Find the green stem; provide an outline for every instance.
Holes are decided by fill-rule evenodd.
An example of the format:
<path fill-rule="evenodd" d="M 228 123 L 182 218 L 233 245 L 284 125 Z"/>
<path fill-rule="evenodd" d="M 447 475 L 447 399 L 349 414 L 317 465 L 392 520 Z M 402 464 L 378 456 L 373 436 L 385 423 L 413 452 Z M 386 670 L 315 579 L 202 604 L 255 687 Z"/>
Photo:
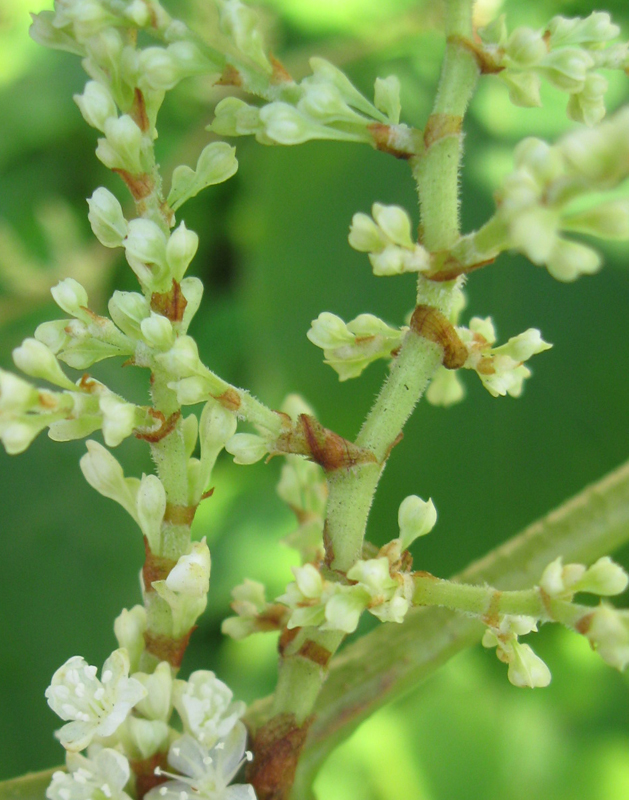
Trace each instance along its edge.
<path fill-rule="evenodd" d="M 472 12 L 473 0 L 448 0 L 446 25 L 447 45 L 435 103 L 425 130 L 426 151 L 411 162 L 419 193 L 423 231 L 422 242 L 430 252 L 450 249 L 459 238 L 459 205 L 458 178 L 462 152 L 462 121 L 469 102 L 473 94 L 480 71 L 477 61 L 470 48 L 464 44 L 472 38 Z"/>
<path fill-rule="evenodd" d="M 334 663 L 318 702 L 318 715 L 312 726 L 297 777 L 295 796 L 311 784 L 318 769 L 329 753 L 352 733 L 360 723 L 379 708 L 415 687 L 458 652 L 480 640 L 484 627 L 479 621 L 446 609 L 433 607 L 411 610 L 403 625 L 383 625 L 347 647 Z M 489 583 L 505 591 L 520 590 L 536 582 L 547 565 L 561 554 L 566 562 L 590 563 L 629 541 L 629 462 L 561 506 L 465 570 L 458 578 L 461 582 L 476 584 Z M 564 624 L 573 624 L 567 613 L 558 612 Z"/>

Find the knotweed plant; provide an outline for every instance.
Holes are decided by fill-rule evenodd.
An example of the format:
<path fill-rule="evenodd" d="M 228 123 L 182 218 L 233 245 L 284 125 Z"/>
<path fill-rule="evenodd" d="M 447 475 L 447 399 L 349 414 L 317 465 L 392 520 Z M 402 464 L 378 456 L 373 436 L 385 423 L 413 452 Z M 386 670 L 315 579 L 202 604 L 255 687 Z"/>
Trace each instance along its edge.
<path fill-rule="evenodd" d="M 410 548 L 437 525 L 437 508 L 416 494 L 401 499 L 391 541 L 378 549 L 364 540 L 369 509 L 381 475 L 419 398 L 447 407 L 464 399 L 463 369 L 474 372 L 492 397 L 519 397 L 532 373 L 528 362 L 551 347 L 534 326 L 501 344 L 491 316 L 466 318 L 464 286 L 470 274 L 514 250 L 564 283 L 598 271 L 602 256 L 573 234 L 629 240 L 629 201 L 616 191 L 629 176 L 629 106 L 605 120 L 606 72 L 629 69 L 629 47 L 606 12 L 573 19 L 554 17 L 544 29 L 511 28 L 502 16 L 483 30 L 473 29 L 472 0 L 447 1 L 445 59 L 432 112 L 421 131 L 401 122 L 400 85 L 395 75 L 376 79 L 372 99 L 359 92 L 339 67 L 313 56 L 308 74 L 296 81 L 265 46 L 256 14 L 239 0 L 216 0 L 219 22 L 210 44 L 154 0 L 56 0 L 54 9 L 35 15 L 30 33 L 38 43 L 79 56 L 88 79 L 76 103 L 86 122 L 99 132 L 96 157 L 118 176 L 136 206 L 128 219 L 117 196 L 101 186 L 88 198 L 90 227 L 103 247 L 121 249 L 138 282 L 138 291 L 113 291 L 106 316 L 95 313 L 83 285 L 68 277 L 51 290 L 62 316 L 42 324 L 13 353 L 15 365 L 27 378 L 0 370 L 0 439 L 9 454 L 20 454 L 44 429 L 55 442 L 86 438 L 80 469 L 93 489 L 121 505 L 136 522 L 145 546 L 140 602 L 114 620 L 117 646 L 100 671 L 75 654 L 55 672 L 45 697 L 63 723 L 57 735 L 66 752 L 66 769 L 55 772 L 45 795 L 51 800 L 189 800 L 276 800 L 311 796 L 310 778 L 326 752 L 326 737 L 338 742 L 376 703 L 367 668 L 373 633 L 347 651 L 340 669 L 334 655 L 367 612 L 388 628 L 414 625 L 418 607 L 443 606 L 484 629 L 482 641 L 507 666 L 507 678 L 517 687 L 545 687 L 552 678 L 548 667 L 521 638 L 552 621 L 583 635 L 602 659 L 621 671 L 629 664 L 629 611 L 618 610 L 606 599 L 625 590 L 629 576 L 603 553 L 591 563 L 567 563 L 550 549 L 528 586 L 499 592 L 479 574 L 476 581 L 445 580 L 414 567 Z M 342 381 L 357 378 L 375 359 L 389 360 L 389 375 L 354 442 L 327 428 L 296 393 L 278 411 L 217 375 L 187 330 L 201 303 L 203 284 L 190 275 L 199 239 L 185 224 L 184 204 L 201 191 L 230 179 L 238 169 L 233 137 L 252 136 L 263 146 L 292 146 L 316 139 L 370 146 L 407 162 L 418 190 L 422 224 L 415 232 L 406 209 L 377 202 L 353 215 L 348 245 L 362 253 L 378 281 L 413 272 L 417 289 L 394 326 L 367 312 L 349 321 L 323 310 L 305 334 Z M 209 600 L 211 556 L 206 540 L 191 541 L 191 526 L 200 503 L 211 502 L 213 467 L 224 449 L 243 467 L 274 455 L 285 459 L 277 492 L 298 518 L 298 528 L 287 541 L 302 557 L 279 597 L 268 597 L 265 586 L 249 579 L 233 589 L 233 615 L 223 622 L 223 633 L 233 639 L 279 631 L 279 670 L 274 696 L 249 710 L 213 672 L 201 669 L 183 678 L 178 673 L 190 637 Z M 464 114 L 479 80 L 500 80 L 516 105 L 540 106 L 540 83 L 548 81 L 567 95 L 567 115 L 581 125 L 555 143 L 527 137 L 515 147 L 513 170 L 496 190 L 496 210 L 479 230 L 462 235 L 459 223 L 459 186 Z M 162 175 L 155 154 L 159 112 L 166 94 L 184 78 L 206 75 L 229 92 L 213 109 L 210 139 L 195 163 Z M 143 369 L 150 388 L 150 406 L 133 404 L 88 374 L 93 364 L 122 355 L 127 369 Z M 143 440 L 152 453 L 155 474 L 127 477 L 112 451 L 129 436 Z M 579 603 L 582 593 L 594 596 L 596 603 Z"/>

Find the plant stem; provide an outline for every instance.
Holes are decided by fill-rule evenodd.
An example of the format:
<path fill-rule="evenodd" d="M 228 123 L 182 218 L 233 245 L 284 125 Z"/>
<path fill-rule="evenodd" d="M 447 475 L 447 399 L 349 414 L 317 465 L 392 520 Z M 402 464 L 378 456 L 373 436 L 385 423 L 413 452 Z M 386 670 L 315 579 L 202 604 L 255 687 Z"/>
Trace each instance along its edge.
<path fill-rule="evenodd" d="M 422 243 L 431 252 L 450 249 L 456 242 L 459 236 L 459 206 L 458 177 L 462 153 L 462 120 L 474 90 L 480 71 L 477 61 L 470 48 L 465 46 L 465 42 L 472 39 L 472 12 L 473 0 L 449 0 L 447 7 L 446 31 L 447 45 L 435 103 L 424 133 L 426 149 L 422 155 L 412 160 L 413 173 L 417 183 L 421 207 Z"/>
<path fill-rule="evenodd" d="M 373 453 L 376 459 L 374 463 L 328 475 L 329 495 L 325 526 L 326 560 L 333 571 L 344 575 L 361 555 L 368 516 L 375 490 L 389 454 L 398 440 L 404 425 L 442 360 L 444 350 L 411 328 L 406 335 L 391 371 L 356 441 L 357 445 Z M 458 210 L 458 170 L 461 153 L 461 122 L 479 73 L 475 58 L 455 37 L 471 37 L 471 0 L 451 0 L 448 6 L 448 45 L 434 111 L 431 116 L 433 133 L 440 127 L 447 132 L 447 119 L 456 118 L 456 135 L 444 134 L 430 142 L 423 156 L 413 160 L 412 165 L 421 199 L 425 244 L 430 249 L 449 248 L 459 237 Z M 281 787 L 268 783 L 268 772 L 256 775 L 254 762 L 254 785 L 261 799 L 287 797 L 303 741 L 286 757 L 282 738 L 272 732 L 280 720 L 290 719 L 294 730 L 303 729 L 315 707 L 315 703 L 328 672 L 328 664 L 344 637 L 340 634 L 306 628 L 300 631 L 283 654 L 271 719 L 262 727 L 254 745 L 275 758 L 275 772 L 287 774 Z M 418 284 L 418 301 L 448 313 L 453 295 L 453 283 L 436 287 L 420 277 Z"/>

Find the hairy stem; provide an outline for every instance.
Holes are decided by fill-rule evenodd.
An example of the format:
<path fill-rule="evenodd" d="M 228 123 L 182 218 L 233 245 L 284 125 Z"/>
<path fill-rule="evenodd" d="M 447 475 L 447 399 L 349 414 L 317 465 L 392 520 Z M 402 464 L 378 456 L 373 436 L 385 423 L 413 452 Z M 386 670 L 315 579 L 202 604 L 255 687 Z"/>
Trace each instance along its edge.
<path fill-rule="evenodd" d="M 399 439 L 403 427 L 444 357 L 443 348 L 411 327 L 393 364 L 392 370 L 362 428 L 355 444 L 374 454 L 375 462 L 347 470 L 339 470 L 329 477 L 329 498 L 325 527 L 326 563 L 341 577 L 361 555 L 369 511 L 376 488 L 390 451 Z M 428 143 L 426 154 L 412 163 L 422 202 L 424 237 L 430 249 L 449 248 L 458 238 L 458 169 L 461 152 L 461 122 L 479 73 L 475 58 L 455 38 L 471 35 L 471 0 L 452 0 L 448 7 L 448 45 L 432 121 L 433 135 L 448 116 L 457 118 L 455 136 L 445 132 Z M 328 664 L 344 637 L 313 629 L 302 629 L 284 651 L 271 718 L 257 733 L 254 748 L 262 766 L 253 765 L 251 778 L 259 799 L 288 797 L 310 717 L 328 672 Z M 452 298 L 452 283 L 434 288 L 420 276 L 418 287 L 418 302 L 448 313 Z"/>

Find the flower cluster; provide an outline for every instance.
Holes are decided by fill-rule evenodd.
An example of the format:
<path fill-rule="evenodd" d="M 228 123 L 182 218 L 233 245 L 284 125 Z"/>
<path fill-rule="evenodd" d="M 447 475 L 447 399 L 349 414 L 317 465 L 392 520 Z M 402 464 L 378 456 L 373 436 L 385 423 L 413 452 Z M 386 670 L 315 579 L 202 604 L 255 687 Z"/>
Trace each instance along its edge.
<path fill-rule="evenodd" d="M 545 30 L 535 30 L 528 27 L 519 27 L 508 34 L 504 16 L 479 32 L 500 79 L 507 83 L 512 103 L 522 106 L 541 106 L 540 89 L 542 78 L 569 95 L 568 117 L 591 126 L 599 122 L 606 115 L 604 98 L 609 83 L 598 70 L 624 70 L 629 64 L 629 44 L 611 43 L 620 36 L 620 27 L 612 23 L 608 13 L 594 12 L 585 18 L 554 17 Z"/>
<path fill-rule="evenodd" d="M 352 220 L 349 237 L 349 244 L 358 251 L 367 253 L 375 276 L 388 276 L 411 272 L 423 272 L 430 268 L 430 255 L 421 245 L 416 243 L 411 235 L 411 221 L 406 211 L 397 206 L 386 206 L 375 202 L 372 208 L 372 218 L 363 213 L 356 213 Z"/>
<path fill-rule="evenodd" d="M 261 107 L 253 106 L 238 98 L 230 97 L 224 99 L 216 106 L 214 122 L 208 128 L 220 135 L 233 136 L 254 135 L 258 142 L 267 145 L 294 145 L 315 139 L 374 143 L 371 125 L 397 126 L 398 147 L 409 146 L 410 131 L 406 126 L 398 125 L 400 114 L 400 87 L 398 78 L 376 79 L 373 103 L 366 99 L 353 85 L 342 71 L 322 58 L 312 58 L 309 63 L 313 73 L 296 85 L 285 73 L 280 97 Z"/>
<path fill-rule="evenodd" d="M 608 557 L 603 557 L 588 568 L 582 564 L 564 564 L 559 556 L 544 569 L 536 590 L 541 597 L 545 618 L 555 619 L 585 635 L 591 645 L 608 664 L 622 671 L 629 663 L 629 614 L 604 603 L 594 608 L 572 605 L 575 594 L 582 592 L 605 597 L 622 593 L 629 584 L 629 575 Z M 541 687 L 549 684 L 551 677 L 549 669 L 529 646 L 520 644 L 517 637 L 537 630 L 537 620 L 528 616 L 500 615 L 496 622 L 489 624 L 482 641 L 486 648 L 496 647 L 498 658 L 509 665 L 508 678 L 515 686 Z"/>
<path fill-rule="evenodd" d="M 629 112 L 625 110 L 594 129 L 577 131 L 565 137 L 553 148 L 539 139 L 525 139 L 515 150 L 515 169 L 505 180 L 498 196 L 497 220 L 505 227 L 507 246 L 522 252 L 536 265 L 545 265 L 551 275 L 561 281 L 571 281 L 583 274 L 590 274 L 599 269 L 601 262 L 599 254 L 589 246 L 564 237 L 562 232 L 577 232 L 608 239 L 629 239 L 629 202 L 624 199 L 600 199 L 587 207 L 587 194 L 607 192 L 617 187 L 629 175 Z"/>
<path fill-rule="evenodd" d="M 324 630 L 335 630 L 350 634 L 356 629 L 363 611 L 367 610 L 383 622 L 402 622 L 411 605 L 414 589 L 412 575 L 401 556 L 415 539 L 430 532 L 436 521 L 436 511 L 431 500 L 426 502 L 415 496 L 409 496 L 400 505 L 399 518 L 400 536 L 383 547 L 376 558 L 359 560 L 347 572 L 347 583 L 327 580 L 316 566 L 311 564 L 293 568 L 295 581 L 289 584 L 285 593 L 276 600 L 291 609 L 287 624 L 288 629 L 307 626 L 316 626 Z"/>
<path fill-rule="evenodd" d="M 533 651 L 529 645 L 520 643 L 517 637 L 537 630 L 536 620 L 530 617 L 504 615 L 496 626 L 488 627 L 482 639 L 483 646 L 487 648 L 496 647 L 496 654 L 499 659 L 508 665 L 508 679 L 514 686 L 534 688 L 548 686 L 552 677 L 547 666 Z"/>
<path fill-rule="evenodd" d="M 455 329 L 468 350 L 468 357 L 462 368 L 473 370 L 478 374 L 484 387 L 495 397 L 508 395 L 512 397 L 519 397 L 523 390 L 524 381 L 531 376 L 531 371 L 524 363 L 532 357 L 553 347 L 542 339 L 538 329 L 530 329 L 510 339 L 505 344 L 495 347 L 496 335 L 493 323 L 490 317 L 484 319 L 473 316 L 467 328 L 460 326 Z M 434 405 L 449 406 L 461 400 L 464 395 L 464 389 L 457 372 L 440 367 L 427 393 L 427 399 Z"/>
<path fill-rule="evenodd" d="M 359 376 L 370 363 L 383 358 L 391 358 L 399 347 L 406 332 L 406 328 L 394 329 L 373 314 L 362 314 L 347 323 L 336 315 L 329 312 L 322 312 L 317 319 L 312 321 L 310 330 L 306 333 L 309 340 L 324 351 L 325 360 L 338 374 L 341 381 Z"/>
<path fill-rule="evenodd" d="M 67 773 L 55 772 L 46 794 L 49 800 L 88 800 L 96 796 L 125 800 L 132 794 L 130 762 L 165 761 L 177 774 L 157 769 L 156 776 L 164 775 L 172 779 L 153 790 L 151 796 L 156 799 L 177 790 L 177 800 L 181 797 L 182 784 L 189 786 L 205 800 L 255 800 L 253 789 L 247 785 L 230 785 L 242 763 L 246 740 L 246 730 L 240 721 L 245 709 L 244 703 L 233 701 L 232 691 L 210 671 L 195 671 L 187 681 L 173 679 L 170 664 L 161 661 L 152 673 L 136 672 L 130 675 L 130 661 L 126 650 L 122 648 L 113 652 L 105 663 L 99 680 L 96 668 L 88 665 L 81 657 L 70 658 L 54 675 L 46 694 L 50 706 L 66 723 L 57 734 L 67 752 Z M 184 730 L 178 730 L 168 725 L 174 708 L 178 714 Z"/>

